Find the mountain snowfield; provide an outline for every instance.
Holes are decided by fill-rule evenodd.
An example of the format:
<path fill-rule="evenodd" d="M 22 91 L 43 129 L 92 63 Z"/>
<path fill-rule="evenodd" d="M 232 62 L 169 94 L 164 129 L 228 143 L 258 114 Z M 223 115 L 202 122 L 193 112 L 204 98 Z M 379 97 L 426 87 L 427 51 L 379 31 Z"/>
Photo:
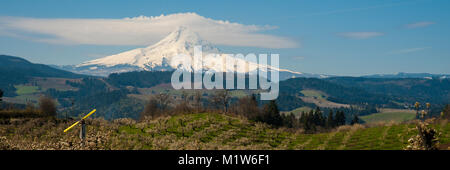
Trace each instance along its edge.
<path fill-rule="evenodd" d="M 139 48 L 113 55 L 89 61 L 73 66 L 62 66 L 61 68 L 78 73 L 100 76 L 107 76 L 112 73 L 146 70 L 147 71 L 163 71 L 181 68 L 192 71 L 200 71 L 213 70 L 219 72 L 232 72 L 236 66 L 235 64 L 230 65 L 228 64 L 225 69 L 214 67 L 219 61 L 233 61 L 233 63 L 246 60 L 228 55 L 225 54 L 208 42 L 201 39 L 197 33 L 191 31 L 185 27 L 180 27 L 167 36 L 156 44 L 143 48 Z M 321 75 L 306 74 L 278 68 L 253 62 L 249 62 L 249 66 L 245 70 L 245 72 L 255 71 L 258 68 L 266 68 L 268 71 L 273 70 L 278 70 L 280 73 L 280 80 L 295 77 L 316 77 Z M 185 54 L 190 57 L 194 56 L 194 46 L 202 46 L 202 63 L 193 65 L 184 65 L 173 62 L 175 56 L 179 54 Z M 212 56 L 207 54 L 217 54 L 219 55 Z"/>

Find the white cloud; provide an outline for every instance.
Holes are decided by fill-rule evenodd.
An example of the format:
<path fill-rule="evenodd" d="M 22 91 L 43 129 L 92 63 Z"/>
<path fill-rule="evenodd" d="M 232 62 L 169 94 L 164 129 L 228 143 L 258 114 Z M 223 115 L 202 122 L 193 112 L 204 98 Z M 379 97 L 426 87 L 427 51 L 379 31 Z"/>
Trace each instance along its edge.
<path fill-rule="evenodd" d="M 421 47 L 419 48 L 413 48 L 403 49 L 391 52 L 393 54 L 403 54 L 415 52 L 420 51 L 431 48 L 433 47 Z"/>
<path fill-rule="evenodd" d="M 185 26 L 198 33 L 204 39 L 214 44 L 236 46 L 244 46 L 270 48 L 290 48 L 299 47 L 298 43 L 288 38 L 260 33 L 261 31 L 277 29 L 277 26 L 271 26 L 247 25 L 203 17 L 195 13 L 178 13 L 174 14 L 148 17 L 144 16 L 131 18 L 115 19 L 75 19 L 71 18 L 57 19 L 28 18 L 20 17 L 0 17 L 0 35 L 19 37 L 41 42 L 61 44 L 80 44 L 103 45 L 150 45 L 155 43 L 180 26 Z"/>
<path fill-rule="evenodd" d="M 406 28 L 410 28 L 409 29 L 415 28 L 426 27 L 430 25 L 435 24 L 435 22 L 423 21 L 425 22 L 419 22 L 408 24 L 407 23 Z"/>
<path fill-rule="evenodd" d="M 370 38 L 384 35 L 384 33 L 378 32 L 346 32 L 342 33 L 338 33 L 338 35 L 346 38 L 357 39 L 366 39 Z"/>

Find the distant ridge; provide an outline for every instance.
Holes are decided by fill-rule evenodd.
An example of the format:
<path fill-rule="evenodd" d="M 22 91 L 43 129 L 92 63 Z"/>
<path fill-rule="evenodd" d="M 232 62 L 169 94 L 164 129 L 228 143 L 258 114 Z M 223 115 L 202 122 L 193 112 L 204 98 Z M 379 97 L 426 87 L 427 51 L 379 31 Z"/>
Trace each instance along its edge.
<path fill-rule="evenodd" d="M 360 77 L 369 78 L 423 78 L 428 79 L 439 78 L 443 79 L 444 78 L 450 78 L 450 75 L 444 74 L 439 74 L 421 73 L 408 73 L 400 72 L 396 74 L 378 74 L 362 76 Z"/>
<path fill-rule="evenodd" d="M 1 77 L 11 77 L 11 74 L 18 74 L 25 77 L 48 77 L 71 78 L 77 78 L 86 77 L 86 75 L 82 75 L 63 70 L 52 67 L 44 64 L 40 64 L 32 63 L 22 58 L 13 56 L 5 55 L 0 55 L 0 73 Z"/>
<path fill-rule="evenodd" d="M 56 78 L 76 78 L 89 77 L 85 75 L 76 74 L 71 72 L 58 69 L 42 64 L 38 64 L 32 63 L 22 58 L 13 56 L 5 55 L 0 55 L 0 88 L 5 92 L 4 96 L 13 96 L 15 91 L 14 85 L 18 84 L 22 84 L 28 82 L 30 78 L 37 77 L 42 77 L 47 78 L 51 77 Z"/>

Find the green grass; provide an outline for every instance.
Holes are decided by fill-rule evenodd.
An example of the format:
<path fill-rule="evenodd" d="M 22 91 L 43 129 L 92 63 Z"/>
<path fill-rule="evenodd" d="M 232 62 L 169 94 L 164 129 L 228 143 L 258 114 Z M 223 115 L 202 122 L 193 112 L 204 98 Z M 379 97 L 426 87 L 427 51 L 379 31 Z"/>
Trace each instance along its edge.
<path fill-rule="evenodd" d="M 402 111 L 398 112 L 387 112 L 375 113 L 370 115 L 362 116 L 360 118 L 367 123 L 384 122 L 391 122 L 389 121 L 398 122 L 404 122 L 409 120 L 413 120 L 415 117 L 415 113 L 407 112 L 408 111 L 400 112 Z"/>
<path fill-rule="evenodd" d="M 418 133 L 414 128 L 414 124 L 400 124 L 385 126 L 379 126 L 368 128 L 358 128 L 354 130 L 314 134 L 296 134 L 279 129 L 275 129 L 267 125 L 251 122 L 247 122 L 237 118 L 218 114 L 203 113 L 199 114 L 193 114 L 171 117 L 164 126 L 166 130 L 160 130 L 160 132 L 153 132 L 150 134 L 134 126 L 123 126 L 120 128 L 122 133 L 161 137 L 169 135 L 175 135 L 178 140 L 199 141 L 201 145 L 211 146 L 213 144 L 219 148 L 221 147 L 239 149 L 239 147 L 249 147 L 255 149 L 302 149 L 313 150 L 317 149 L 336 150 L 340 149 L 353 150 L 400 150 L 406 147 L 408 139 Z M 443 125 L 431 125 L 443 134 L 440 137 L 441 143 L 450 143 L 450 138 L 449 134 L 450 124 L 448 123 Z M 153 128 L 156 126 L 152 125 L 146 128 Z M 266 146 L 262 148 L 256 147 L 260 145 Z"/>
<path fill-rule="evenodd" d="M 313 103 L 317 106 L 321 107 L 334 108 L 346 107 L 350 107 L 351 106 L 347 104 L 337 103 L 327 100 L 328 96 L 323 92 L 315 90 L 301 90 L 303 91 L 299 91 L 305 96 L 299 98 L 302 98 L 300 99 L 307 103 Z"/>
<path fill-rule="evenodd" d="M 66 81 L 75 80 L 77 79 L 56 78 L 42 78 L 34 77 L 32 81 L 36 82 L 36 85 L 40 87 L 43 90 L 41 91 L 45 91 L 51 88 L 60 91 L 78 90 L 78 88 L 73 87 L 67 84 L 66 85 Z"/>
<path fill-rule="evenodd" d="M 27 94 L 25 95 L 20 95 L 13 97 L 5 98 L 4 100 L 8 102 L 14 103 L 27 104 L 27 102 L 37 103 L 39 98 L 39 95 L 37 94 Z"/>
<path fill-rule="evenodd" d="M 327 97 L 323 92 L 315 90 L 302 90 L 301 93 L 306 97 L 315 97 L 317 99 L 326 99 Z"/>
<path fill-rule="evenodd" d="M 136 149 L 174 150 L 221 149 L 232 149 L 247 150 L 251 149 L 268 150 L 304 149 L 311 150 L 323 149 L 328 150 L 403 150 L 408 144 L 408 139 L 418 134 L 414 124 L 403 123 L 399 124 L 391 124 L 383 126 L 366 127 L 359 125 L 341 127 L 337 130 L 329 133 L 304 134 L 299 131 L 288 130 L 283 128 L 274 128 L 265 124 L 246 120 L 238 117 L 212 113 L 197 113 L 165 117 L 141 122 L 135 122 L 129 119 L 108 122 L 101 119 L 88 119 L 87 141 L 98 141 L 93 149 L 117 149 L 121 150 Z M 32 120 L 7 119 L 12 123 L 0 124 L 0 132 L 3 132 L 1 136 L 5 136 L 9 142 L 0 143 L 0 147 L 12 149 L 43 149 L 47 148 L 58 149 L 79 149 L 81 148 L 65 147 L 53 142 L 70 141 L 75 145 L 79 141 L 77 129 L 65 133 L 61 132 L 73 123 L 72 121 L 55 124 L 51 121 L 42 118 Z M 442 121 L 438 123 L 429 125 L 441 133 L 439 138 L 440 144 L 450 144 L 450 123 Z"/>
<path fill-rule="evenodd" d="M 32 86 L 18 85 L 13 86 L 17 89 L 16 91 L 17 95 L 24 95 L 36 93 L 40 91 L 40 88 L 37 86 Z"/>
<path fill-rule="evenodd" d="M 311 109 L 312 111 L 312 108 L 305 106 L 301 107 L 295 109 L 291 111 L 285 111 L 281 113 L 283 114 L 287 114 L 291 113 L 295 115 L 296 116 L 300 116 L 302 112 L 306 112 L 306 113 L 310 111 Z"/>

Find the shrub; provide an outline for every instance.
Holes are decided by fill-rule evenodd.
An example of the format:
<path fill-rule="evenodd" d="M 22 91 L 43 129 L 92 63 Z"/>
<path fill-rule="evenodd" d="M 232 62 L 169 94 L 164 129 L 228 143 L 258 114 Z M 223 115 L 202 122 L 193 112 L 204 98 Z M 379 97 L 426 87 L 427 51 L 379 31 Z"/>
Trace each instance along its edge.
<path fill-rule="evenodd" d="M 47 116 L 56 117 L 57 112 L 56 107 L 55 101 L 51 98 L 46 96 L 41 96 L 39 100 L 39 106 L 41 113 Z"/>

